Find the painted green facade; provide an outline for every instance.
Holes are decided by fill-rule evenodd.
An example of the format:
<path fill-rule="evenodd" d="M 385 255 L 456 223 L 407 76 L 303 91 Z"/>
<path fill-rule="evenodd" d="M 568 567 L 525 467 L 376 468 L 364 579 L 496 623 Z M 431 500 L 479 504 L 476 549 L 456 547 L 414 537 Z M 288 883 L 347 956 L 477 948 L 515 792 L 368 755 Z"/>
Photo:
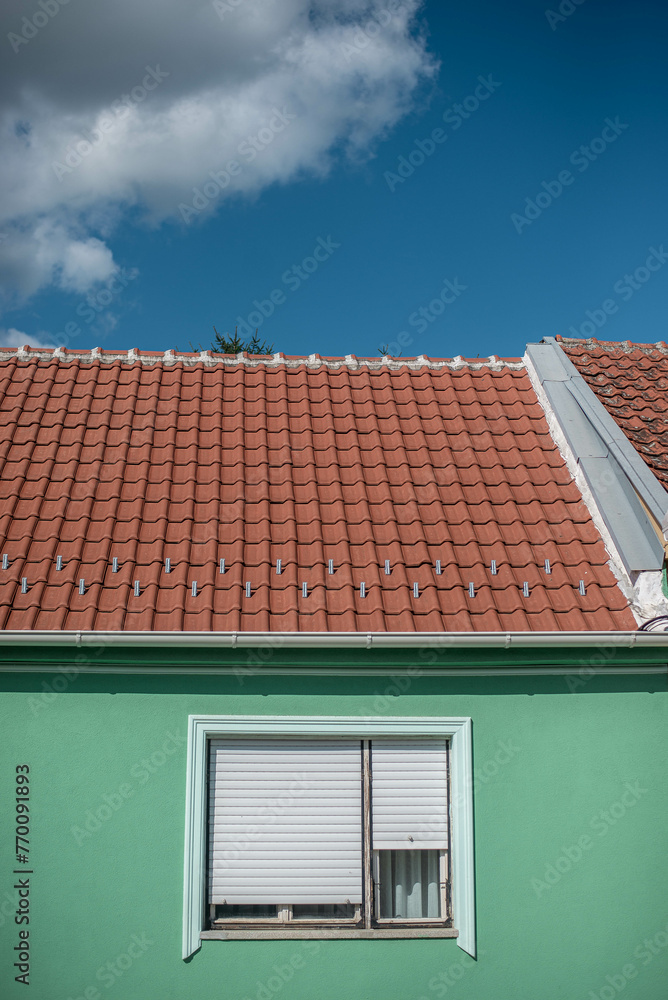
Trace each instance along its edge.
<path fill-rule="evenodd" d="M 591 674 L 592 650 L 461 651 L 419 659 L 410 651 L 281 650 L 274 654 L 265 674 L 249 667 L 248 652 L 175 650 L 99 653 L 94 666 L 143 664 L 146 674 L 99 673 L 72 669 L 72 650 L 24 650 L 2 650 L 3 666 L 22 659 L 34 670 L 0 673 L 0 710 L 3 812 L 0 821 L 0 992 L 3 998 L 115 1000 L 357 1000 L 557 1000 L 624 995 L 625 1000 L 664 1000 L 668 995 L 668 868 L 666 861 L 668 806 L 668 696 L 665 673 Z M 398 716 L 470 716 L 473 721 L 476 887 L 478 960 L 474 962 L 451 940 L 206 941 L 190 961 L 181 960 L 187 715 L 191 714 Z M 30 865 L 17 864 L 14 848 L 16 766 L 30 765 Z M 442 672 L 566 663 L 572 673 L 494 676 Z M 30 870 L 29 925 L 15 924 L 18 895 L 16 870 Z M 30 986 L 14 981 L 19 932 L 29 928 Z M 630 650 L 616 655 L 613 665 L 662 663 L 666 653 Z M 67 672 L 35 672 L 38 660 L 46 667 L 51 656 Z M 160 674 L 161 667 L 186 662 L 189 673 Z M 227 663 L 231 674 L 194 672 Z M 314 668 L 328 672 L 291 675 L 280 670 Z"/>

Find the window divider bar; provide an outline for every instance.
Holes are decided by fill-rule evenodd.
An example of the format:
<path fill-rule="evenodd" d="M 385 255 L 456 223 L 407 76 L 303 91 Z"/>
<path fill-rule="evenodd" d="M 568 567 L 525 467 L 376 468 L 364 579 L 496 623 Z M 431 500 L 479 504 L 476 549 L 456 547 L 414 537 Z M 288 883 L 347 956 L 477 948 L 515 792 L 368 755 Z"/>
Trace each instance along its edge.
<path fill-rule="evenodd" d="M 380 921 L 381 917 L 380 892 L 381 891 L 380 870 L 380 855 L 379 851 L 372 851 L 373 891 L 374 889 L 374 902 L 375 912 L 377 915 L 377 921 Z"/>
<path fill-rule="evenodd" d="M 448 877 L 449 851 L 439 851 L 439 888 L 441 915 L 441 919 L 443 920 L 450 916 L 448 894 Z"/>
<path fill-rule="evenodd" d="M 364 929 L 371 929 L 374 909 L 374 891 L 372 869 L 371 794 L 371 741 L 363 740 L 362 745 L 363 779 L 363 878 L 364 904 Z"/>
<path fill-rule="evenodd" d="M 446 783 L 448 823 L 447 832 L 447 848 L 444 856 L 441 861 L 443 871 L 442 880 L 444 884 L 441 897 L 442 912 L 454 921 L 454 915 L 452 895 L 452 833 L 453 821 L 452 798 L 451 754 L 452 746 L 452 737 L 446 739 Z"/>

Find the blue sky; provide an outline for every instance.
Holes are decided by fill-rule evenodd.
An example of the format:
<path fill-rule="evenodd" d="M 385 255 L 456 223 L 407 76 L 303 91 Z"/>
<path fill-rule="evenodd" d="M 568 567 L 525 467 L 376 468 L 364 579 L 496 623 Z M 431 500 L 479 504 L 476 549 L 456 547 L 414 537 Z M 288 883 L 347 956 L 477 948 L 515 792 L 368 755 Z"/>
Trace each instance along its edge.
<path fill-rule="evenodd" d="M 180 16 L 156 24 L 154 2 L 130 4 L 59 7 L 48 23 L 21 21 L 33 8 L 12 0 L 3 16 L 4 74 L 11 82 L 2 111 L 5 190 L 0 209 L 1 342 L 150 350 L 209 346 L 213 330 L 254 329 L 278 350 L 291 354 L 375 356 L 381 344 L 404 356 L 521 356 L 527 342 L 557 334 L 653 342 L 666 338 L 668 235 L 665 194 L 668 9 L 658 2 L 509 2 L 474 0 L 467 4 L 332 0 L 326 5 L 284 0 L 279 17 L 273 0 L 217 0 L 217 5 L 172 0 Z M 115 59 L 114 30 L 128 39 L 122 60 Z M 89 135 L 94 141 L 77 162 L 71 151 Z"/>

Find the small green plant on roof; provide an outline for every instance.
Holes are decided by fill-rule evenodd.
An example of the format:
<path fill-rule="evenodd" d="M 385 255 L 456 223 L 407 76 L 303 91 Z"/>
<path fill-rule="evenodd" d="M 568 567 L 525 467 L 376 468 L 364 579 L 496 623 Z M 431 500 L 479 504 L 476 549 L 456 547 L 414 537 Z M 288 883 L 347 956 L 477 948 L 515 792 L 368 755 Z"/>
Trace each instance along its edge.
<path fill-rule="evenodd" d="M 392 355 L 390 355 L 390 345 L 382 345 L 377 348 L 379 354 L 384 357 L 388 357 Z M 401 357 L 402 352 L 401 351 L 396 355 L 391 356 L 397 357 Z"/>
<path fill-rule="evenodd" d="M 249 354 L 258 355 L 268 355 L 274 353 L 274 345 L 259 338 L 257 327 L 253 336 L 246 339 L 239 337 L 237 326 L 232 337 L 229 333 L 219 334 L 214 325 L 215 340 L 211 344 L 213 352 L 228 354 L 238 354 L 245 351 Z"/>

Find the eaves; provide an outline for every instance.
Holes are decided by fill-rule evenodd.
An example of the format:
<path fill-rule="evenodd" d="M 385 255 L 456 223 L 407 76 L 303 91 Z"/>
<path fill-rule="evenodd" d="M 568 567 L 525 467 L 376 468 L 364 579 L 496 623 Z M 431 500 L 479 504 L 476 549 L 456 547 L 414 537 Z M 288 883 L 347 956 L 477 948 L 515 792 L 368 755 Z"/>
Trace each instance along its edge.
<path fill-rule="evenodd" d="M 218 675 L 232 674 L 242 680 L 258 675 L 310 675 L 369 676 L 407 673 L 412 676 L 524 676 L 547 674 L 570 674 L 584 665 L 592 674 L 668 673 L 668 632 L 601 632 L 388 633 L 146 632 L 48 632 L 44 631 L 0 631 L 0 672 L 62 672 L 66 678 L 71 674 Z"/>

